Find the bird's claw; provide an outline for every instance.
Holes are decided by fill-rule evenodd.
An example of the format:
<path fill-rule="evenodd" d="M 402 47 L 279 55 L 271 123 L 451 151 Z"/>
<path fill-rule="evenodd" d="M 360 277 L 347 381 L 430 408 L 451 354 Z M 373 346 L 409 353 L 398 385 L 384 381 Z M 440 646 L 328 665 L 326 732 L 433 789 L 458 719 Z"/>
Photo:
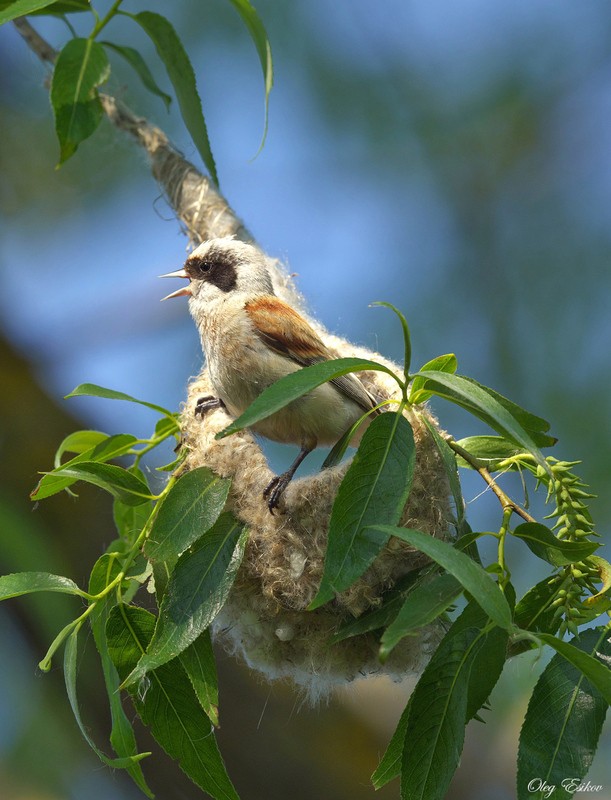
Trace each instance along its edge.
<path fill-rule="evenodd" d="M 263 497 L 267 499 L 268 508 L 271 514 L 274 515 L 274 508 L 277 508 L 280 498 L 291 480 L 292 474 L 285 473 L 274 477 L 267 486 L 263 492 Z"/>
<path fill-rule="evenodd" d="M 210 395 L 201 397 L 197 400 L 194 412 L 194 415 L 204 417 L 204 415 L 210 411 L 225 407 L 224 402 L 219 398 Z"/>

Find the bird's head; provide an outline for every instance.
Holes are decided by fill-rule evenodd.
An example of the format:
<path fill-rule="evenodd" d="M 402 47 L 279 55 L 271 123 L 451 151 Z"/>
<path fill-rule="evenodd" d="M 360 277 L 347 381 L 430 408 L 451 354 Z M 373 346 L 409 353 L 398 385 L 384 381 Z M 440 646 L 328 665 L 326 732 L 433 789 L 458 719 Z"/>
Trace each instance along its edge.
<path fill-rule="evenodd" d="M 167 299 L 180 296 L 190 296 L 189 304 L 192 315 L 197 319 L 199 312 L 205 315 L 205 307 L 212 302 L 224 299 L 233 293 L 239 293 L 249 297 L 274 293 L 264 254 L 256 247 L 229 237 L 209 240 L 198 246 L 187 258 L 183 268 L 160 277 L 178 277 L 188 279 L 189 284 L 163 298 Z"/>

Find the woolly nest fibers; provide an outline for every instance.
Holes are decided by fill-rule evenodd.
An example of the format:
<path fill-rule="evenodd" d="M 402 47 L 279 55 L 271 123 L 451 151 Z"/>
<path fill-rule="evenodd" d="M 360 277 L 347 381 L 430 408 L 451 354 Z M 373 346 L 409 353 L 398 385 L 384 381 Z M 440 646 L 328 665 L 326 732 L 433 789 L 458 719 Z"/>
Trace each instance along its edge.
<path fill-rule="evenodd" d="M 334 498 L 350 461 L 316 474 L 291 481 L 274 516 L 270 513 L 261 493 L 273 476 L 256 438 L 247 430 L 218 441 L 213 437 L 231 421 L 223 409 L 207 413 L 203 420 L 193 413 L 199 397 L 214 394 L 206 369 L 190 385 L 182 419 L 183 440 L 188 453 L 183 470 L 204 466 L 232 480 L 227 508 L 250 529 L 245 556 L 228 599 L 214 626 L 216 637 L 229 652 L 241 655 L 249 666 L 272 680 L 289 676 L 314 701 L 328 694 L 332 687 L 371 674 L 386 674 L 397 680 L 421 672 L 444 632 L 439 625 L 430 625 L 417 636 L 404 638 L 382 665 L 377 658 L 378 644 L 373 634 L 363 634 L 332 645 L 328 641 L 339 625 L 381 604 L 385 593 L 404 575 L 428 562 L 426 557 L 394 537 L 358 582 L 316 611 L 305 610 L 316 593 L 322 576 L 328 525 Z M 422 419 L 432 417 L 422 406 L 405 412 L 414 432 L 417 451 L 413 486 L 400 524 L 417 529 L 439 538 L 447 538 L 450 515 L 448 482 L 435 445 Z M 359 375 L 370 392 L 383 399 L 396 393 L 397 385 L 390 376 L 380 372 L 364 372 Z M 353 355 L 385 362 L 378 354 L 358 349 L 326 333 L 326 343 L 337 356 Z"/>

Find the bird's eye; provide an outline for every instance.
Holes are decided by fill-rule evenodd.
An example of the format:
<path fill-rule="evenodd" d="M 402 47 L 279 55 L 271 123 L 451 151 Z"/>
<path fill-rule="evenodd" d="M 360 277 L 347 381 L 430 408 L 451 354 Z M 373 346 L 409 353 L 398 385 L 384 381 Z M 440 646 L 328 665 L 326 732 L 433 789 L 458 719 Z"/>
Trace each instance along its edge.
<path fill-rule="evenodd" d="M 211 266 L 210 262 L 203 261 L 200 265 L 200 269 L 202 272 L 206 272 L 210 271 L 211 267 Z"/>

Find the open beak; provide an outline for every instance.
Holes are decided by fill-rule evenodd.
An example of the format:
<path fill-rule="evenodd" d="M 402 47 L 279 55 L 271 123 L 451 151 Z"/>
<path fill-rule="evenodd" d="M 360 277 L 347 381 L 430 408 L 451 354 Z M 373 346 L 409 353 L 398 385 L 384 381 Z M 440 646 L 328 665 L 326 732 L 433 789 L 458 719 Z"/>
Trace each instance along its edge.
<path fill-rule="evenodd" d="M 172 298 L 183 296 L 191 296 L 190 284 L 162 298 L 162 301 Z M 159 276 L 162 278 L 182 278 L 190 280 L 189 276 L 185 269 L 185 268 Z"/>

